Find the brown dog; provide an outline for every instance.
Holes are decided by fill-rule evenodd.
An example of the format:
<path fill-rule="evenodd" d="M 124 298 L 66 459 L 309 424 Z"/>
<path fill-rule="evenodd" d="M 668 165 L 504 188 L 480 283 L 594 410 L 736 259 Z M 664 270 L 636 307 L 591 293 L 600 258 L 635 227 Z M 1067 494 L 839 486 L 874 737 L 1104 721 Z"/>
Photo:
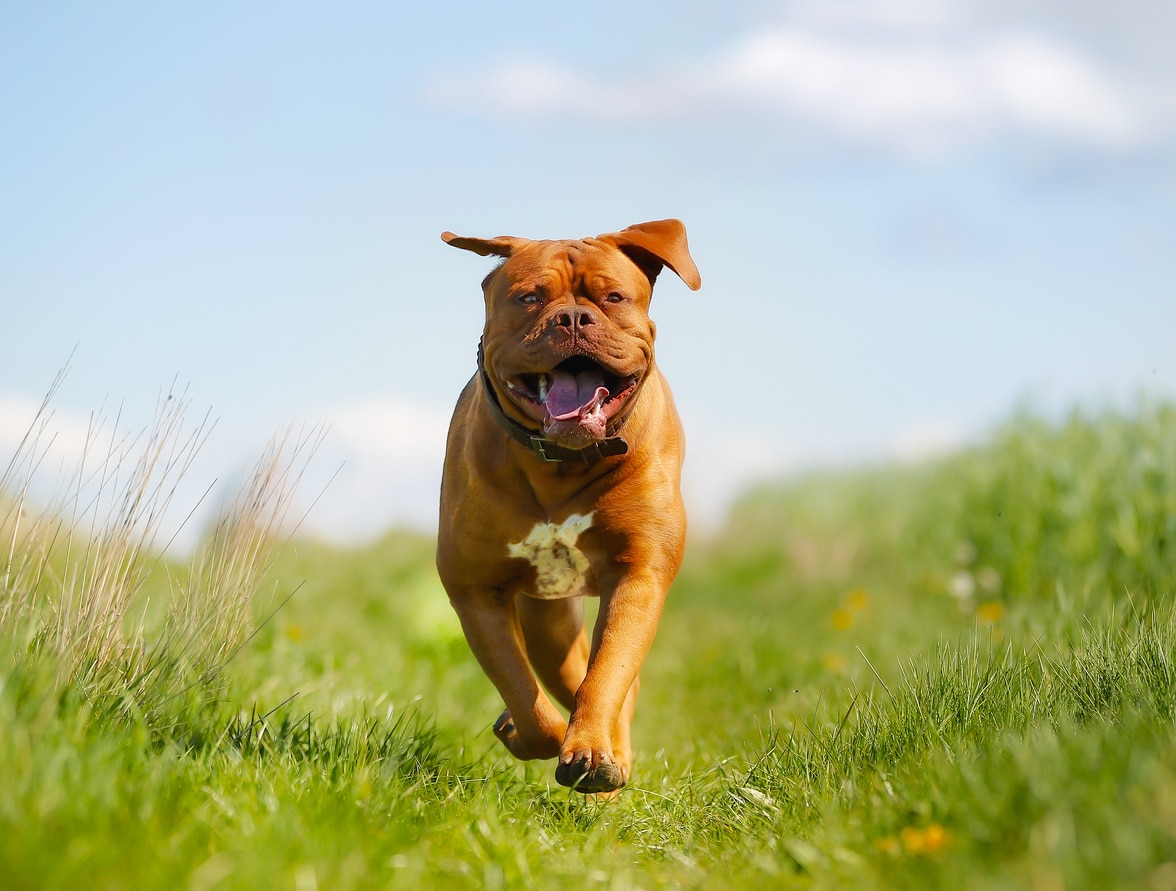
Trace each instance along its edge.
<path fill-rule="evenodd" d="M 508 706 L 493 727 L 497 738 L 519 759 L 558 758 L 556 781 L 584 792 L 608 792 L 626 784 L 631 771 L 630 727 L 638 691 L 638 673 L 653 640 L 667 591 L 681 563 L 686 524 L 679 483 L 685 441 L 668 385 L 653 363 L 654 324 L 648 317 L 653 282 L 666 265 L 697 291 L 701 283 L 681 222 L 666 219 L 583 240 L 535 241 L 513 237 L 481 239 L 441 235 L 452 246 L 505 259 L 483 282 L 486 316 L 477 372 L 460 396 L 449 430 L 442 487 L 437 561 L 440 575 L 474 654 Z M 590 645 L 585 632 L 581 596 L 602 598 Z M 538 685 L 540 681 L 571 714 L 567 722 Z"/>

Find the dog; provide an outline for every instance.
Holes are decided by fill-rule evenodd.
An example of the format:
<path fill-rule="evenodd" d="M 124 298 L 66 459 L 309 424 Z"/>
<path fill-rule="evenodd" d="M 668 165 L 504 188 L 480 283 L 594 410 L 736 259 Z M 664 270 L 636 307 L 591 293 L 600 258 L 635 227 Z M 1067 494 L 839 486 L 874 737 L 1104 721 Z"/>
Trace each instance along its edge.
<path fill-rule="evenodd" d="M 437 563 L 439 574 L 472 651 L 507 705 L 492 731 L 518 760 L 558 758 L 555 780 L 582 793 L 616 793 L 631 777 L 630 727 L 639 690 L 639 671 L 654 639 L 667 592 L 683 558 L 687 518 L 679 488 L 685 438 L 669 387 L 654 362 L 655 324 L 648 318 L 652 289 L 660 271 L 667 266 L 694 291 L 702 285 L 681 222 L 670 218 L 580 240 L 531 240 L 517 237 L 471 238 L 442 233 L 448 245 L 502 260 L 484 279 L 485 322 L 476 371 L 460 396 L 449 428 L 441 489 Z M 582 610 L 583 596 L 600 597 L 598 616 L 589 641 Z M 542 688 L 571 714 L 567 721 Z"/>

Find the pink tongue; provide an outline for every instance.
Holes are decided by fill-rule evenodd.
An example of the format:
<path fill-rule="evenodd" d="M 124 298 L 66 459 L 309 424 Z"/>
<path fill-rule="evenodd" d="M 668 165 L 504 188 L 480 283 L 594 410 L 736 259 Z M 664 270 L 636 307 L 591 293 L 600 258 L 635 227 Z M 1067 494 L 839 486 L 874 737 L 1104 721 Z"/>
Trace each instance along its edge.
<path fill-rule="evenodd" d="M 609 391 L 603 385 L 603 376 L 600 370 L 594 368 L 574 375 L 566 371 L 555 370 L 550 373 L 546 404 L 547 413 L 554 420 L 562 421 L 580 417 L 589 412 L 599 404 L 609 395 Z"/>

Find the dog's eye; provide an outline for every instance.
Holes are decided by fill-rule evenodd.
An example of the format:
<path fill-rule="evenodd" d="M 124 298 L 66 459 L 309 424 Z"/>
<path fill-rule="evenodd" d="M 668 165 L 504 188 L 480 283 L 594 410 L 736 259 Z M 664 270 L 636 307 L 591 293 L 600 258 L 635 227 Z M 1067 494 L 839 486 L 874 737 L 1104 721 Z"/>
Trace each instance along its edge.
<path fill-rule="evenodd" d="M 525 305 L 536 305 L 541 303 L 542 299 L 541 295 L 535 292 L 528 292 L 518 296 L 519 302 Z"/>
<path fill-rule="evenodd" d="M 625 302 L 627 299 L 624 295 L 617 292 L 612 292 L 607 295 L 606 300 L 609 303 L 617 304 Z"/>

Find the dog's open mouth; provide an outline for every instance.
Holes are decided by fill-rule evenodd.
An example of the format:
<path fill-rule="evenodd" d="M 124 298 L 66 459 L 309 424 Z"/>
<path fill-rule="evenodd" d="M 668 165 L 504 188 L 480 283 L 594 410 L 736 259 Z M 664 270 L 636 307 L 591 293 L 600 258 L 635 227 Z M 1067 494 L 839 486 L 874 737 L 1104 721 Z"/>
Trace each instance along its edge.
<path fill-rule="evenodd" d="M 599 439 L 606 435 L 607 425 L 638 387 L 639 375 L 618 376 L 586 356 L 577 356 L 564 361 L 549 372 L 523 374 L 507 380 L 506 385 L 515 401 L 542 423 L 545 436 L 556 440 L 573 441 Z"/>

